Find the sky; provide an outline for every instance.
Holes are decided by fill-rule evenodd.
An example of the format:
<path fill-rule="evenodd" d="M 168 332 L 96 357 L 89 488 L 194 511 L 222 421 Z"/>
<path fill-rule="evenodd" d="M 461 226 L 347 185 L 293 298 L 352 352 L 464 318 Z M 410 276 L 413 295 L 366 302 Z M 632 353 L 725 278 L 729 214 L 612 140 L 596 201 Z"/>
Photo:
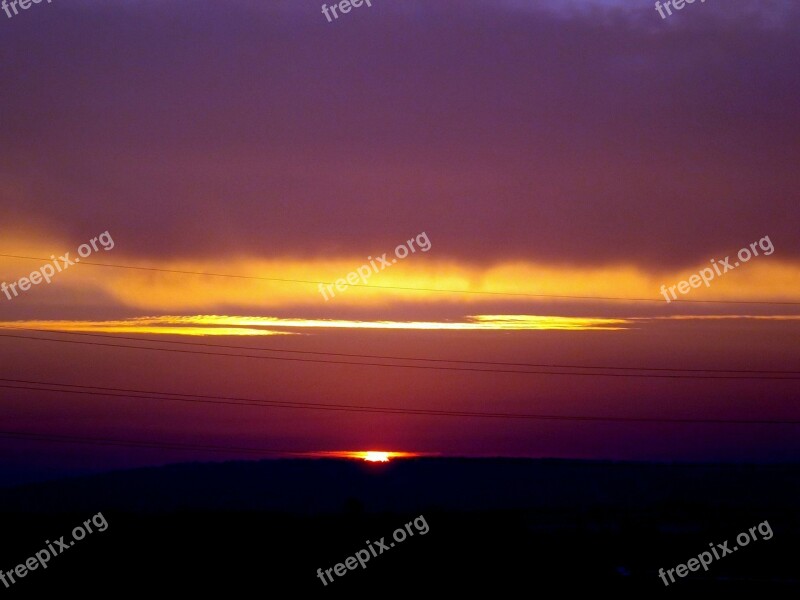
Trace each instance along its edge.
<path fill-rule="evenodd" d="M 0 281 L 13 283 L 63 255 L 98 237 L 97 251 L 17 296 L 0 294 L 0 327 L 28 330 L 0 332 L 1 373 L 0 404 L 0 430 L 19 434 L 198 445 L 193 449 L 139 448 L 0 437 L 0 472 L 10 478 L 36 472 L 112 468 L 237 456 L 199 446 L 259 448 L 291 453 L 377 449 L 445 455 L 661 460 L 786 461 L 798 457 L 797 424 L 544 420 L 209 404 L 28 389 L 20 381 L 306 403 L 437 411 L 647 419 L 800 421 L 797 398 L 798 376 L 800 317 L 800 143 L 800 6 L 787 0 L 694 3 L 662 20 L 651 2 L 587 1 L 374 0 L 329 23 L 315 1 L 79 0 L 37 4 L 10 19 L 0 14 Z M 669 289 L 707 268 L 714 280 L 666 302 Z M 367 285 L 319 290 L 364 265 L 369 273 Z M 726 378 L 748 371 L 794 371 L 734 381 L 687 369 L 719 369 Z M 496 372 L 535 368 L 485 363 L 545 364 L 552 374 Z M 733 269 L 742 247 L 760 252 Z M 417 247 L 401 259 L 394 250 L 411 239 Z M 718 275 L 710 268 L 728 257 L 732 269 Z M 384 252 L 389 267 L 368 269 Z"/>

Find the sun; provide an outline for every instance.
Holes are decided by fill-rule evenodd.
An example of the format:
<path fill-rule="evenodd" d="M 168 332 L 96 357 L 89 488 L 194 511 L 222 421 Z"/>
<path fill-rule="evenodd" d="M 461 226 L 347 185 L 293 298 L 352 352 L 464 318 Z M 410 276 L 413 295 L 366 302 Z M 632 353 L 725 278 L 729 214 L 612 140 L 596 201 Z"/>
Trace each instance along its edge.
<path fill-rule="evenodd" d="M 350 459 L 376 463 L 385 463 L 396 459 L 415 458 L 425 456 L 423 453 L 392 451 L 358 451 L 349 450 L 345 451 L 316 451 L 305 453 L 308 456 L 319 458 Z"/>
<path fill-rule="evenodd" d="M 390 453 L 386 452 L 376 451 L 367 451 L 363 453 L 363 460 L 370 462 L 389 462 L 390 458 Z"/>

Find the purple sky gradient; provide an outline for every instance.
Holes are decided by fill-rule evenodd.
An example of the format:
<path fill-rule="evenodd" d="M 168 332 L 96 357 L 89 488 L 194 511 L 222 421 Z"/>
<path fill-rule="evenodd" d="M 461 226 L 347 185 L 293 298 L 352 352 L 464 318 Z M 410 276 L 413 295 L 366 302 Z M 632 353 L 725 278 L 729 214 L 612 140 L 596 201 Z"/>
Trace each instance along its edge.
<path fill-rule="evenodd" d="M 0 133 L 0 209 L 6 222 L 40 222 L 78 238 L 111 228 L 141 254 L 190 257 L 240 251 L 306 257 L 376 246 L 415 230 L 435 234 L 442 255 L 481 263 L 517 257 L 566 264 L 602 264 L 610 261 L 685 266 L 769 233 L 785 258 L 798 258 L 800 119 L 796 106 L 800 91 L 800 8 L 790 3 L 745 2 L 749 10 L 717 2 L 691 6 L 664 23 L 647 3 L 625 3 L 625 8 L 561 12 L 526 8 L 519 2 L 382 2 L 328 24 L 314 2 L 200 2 L 77 2 L 39 7 L 2 24 L 0 104 L 5 115 Z"/>
<path fill-rule="evenodd" d="M 697 2 L 663 21 L 648 2 L 577 1 L 377 0 L 328 24 L 317 1 L 80 1 L 42 3 L 9 20 L 0 12 L 0 252 L 13 253 L 19 232 L 47 232 L 76 244 L 53 248 L 61 253 L 107 230 L 118 244 L 105 262 L 231 260 L 235 257 L 314 259 L 362 257 L 426 231 L 434 251 L 395 268 L 411 275 L 451 260 L 477 269 L 516 260 L 569 269 L 624 264 L 646 272 L 693 272 L 769 234 L 776 258 L 758 258 L 758 266 L 800 263 L 800 3 L 787 1 Z M 590 415 L 800 419 L 797 382 L 702 382 L 456 374 L 191 357 L 0 339 L 0 376 L 98 385 L 406 407 Z M 421 418 L 176 405 L 147 401 L 79 398 L 0 389 L 0 428 L 88 435 L 280 447 L 293 451 L 383 449 L 451 454 L 545 456 L 654 460 L 796 460 L 800 449 L 797 427 L 630 425 Z M 799 321 L 643 321 L 629 330 L 564 332 L 321 331 L 235 343 L 309 349 L 487 360 L 700 368 L 797 369 Z M 511 301 L 355 305 L 339 302 L 274 307 L 264 300 L 184 313 L 376 319 L 456 319 L 476 313 L 639 317 L 727 312 L 724 307 Z M 0 439 L 0 474 L 47 468 L 106 468 L 173 461 L 169 452 L 55 446 Z M 59 280 L 9 304 L 0 296 L 0 319 L 104 319 L 144 316 L 102 288 L 85 296 L 67 293 Z M 797 310 L 751 307 L 737 314 L 797 314 Z M 37 265 L 0 263 L 3 271 L 24 274 Z"/>

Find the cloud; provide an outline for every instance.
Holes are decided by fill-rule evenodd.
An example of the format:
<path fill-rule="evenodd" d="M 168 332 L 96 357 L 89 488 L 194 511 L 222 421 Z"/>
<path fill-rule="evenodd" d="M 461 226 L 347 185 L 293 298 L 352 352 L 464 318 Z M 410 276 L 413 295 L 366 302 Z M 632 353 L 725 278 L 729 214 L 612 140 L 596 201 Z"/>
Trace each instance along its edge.
<path fill-rule="evenodd" d="M 395 330 L 470 331 L 573 330 L 579 331 L 623 329 L 629 321 L 622 319 L 600 318 L 583 318 L 533 315 L 478 315 L 466 317 L 458 321 L 416 321 L 360 320 L 285 318 L 266 316 L 231 316 L 209 315 L 176 316 L 167 315 L 156 317 L 142 317 L 116 321 L 30 321 L 0 322 L 0 328 L 60 332 L 157 334 L 199 336 L 203 335 L 242 336 L 288 334 L 274 329 L 372 329 Z"/>
<path fill-rule="evenodd" d="M 292 256 L 303 259 L 360 254 L 364 248 L 384 247 L 407 232 L 425 230 L 436 236 L 441 257 L 484 266 L 509 261 L 604 265 L 618 263 L 666 270 L 695 263 L 768 232 L 788 260 L 800 257 L 794 224 L 800 217 L 797 171 L 800 122 L 794 103 L 800 92 L 800 75 L 796 67 L 800 9 L 785 2 L 706 3 L 682 12 L 679 22 L 661 23 L 649 3 L 639 4 L 641 19 L 614 3 L 573 3 L 568 20 L 557 2 L 541 5 L 551 10 L 527 10 L 520 2 L 386 2 L 334 24 L 326 23 L 315 3 L 221 3 L 135 2 L 48 6 L 31 21 L 4 28 L 1 103 L 14 120 L 0 135 L 0 183 L 0 210 L 11 217 L 1 231 L 25 223 L 57 231 L 73 240 L 110 228 L 141 256 L 193 260 L 219 256 Z M 769 29 L 752 14 L 772 15 Z"/>

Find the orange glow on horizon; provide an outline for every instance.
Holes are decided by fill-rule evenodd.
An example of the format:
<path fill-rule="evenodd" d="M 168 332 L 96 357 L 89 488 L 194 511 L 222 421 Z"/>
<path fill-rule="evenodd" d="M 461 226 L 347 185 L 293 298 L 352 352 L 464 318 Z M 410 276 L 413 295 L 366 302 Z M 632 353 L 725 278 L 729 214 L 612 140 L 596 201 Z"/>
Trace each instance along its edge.
<path fill-rule="evenodd" d="M 421 453 L 384 451 L 371 450 L 367 451 L 322 451 L 311 453 L 313 456 L 321 458 L 341 458 L 357 460 L 361 460 L 367 462 L 376 462 L 385 463 L 397 458 L 412 458 L 425 456 Z"/>

